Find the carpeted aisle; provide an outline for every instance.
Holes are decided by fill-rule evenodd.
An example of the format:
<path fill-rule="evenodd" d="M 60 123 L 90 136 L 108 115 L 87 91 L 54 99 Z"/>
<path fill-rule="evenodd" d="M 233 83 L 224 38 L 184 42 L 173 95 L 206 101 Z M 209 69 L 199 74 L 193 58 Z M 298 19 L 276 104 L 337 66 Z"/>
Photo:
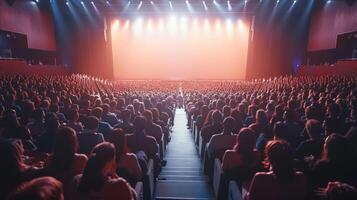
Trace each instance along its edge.
<path fill-rule="evenodd" d="M 186 115 L 184 109 L 176 109 L 175 124 L 173 128 L 172 138 L 167 148 L 165 158 L 167 161 L 167 165 L 163 168 L 156 186 L 156 199 L 214 199 L 212 191 L 208 184 L 207 177 L 202 172 L 202 164 L 195 146 L 192 135 L 186 126 L 187 122 Z"/>

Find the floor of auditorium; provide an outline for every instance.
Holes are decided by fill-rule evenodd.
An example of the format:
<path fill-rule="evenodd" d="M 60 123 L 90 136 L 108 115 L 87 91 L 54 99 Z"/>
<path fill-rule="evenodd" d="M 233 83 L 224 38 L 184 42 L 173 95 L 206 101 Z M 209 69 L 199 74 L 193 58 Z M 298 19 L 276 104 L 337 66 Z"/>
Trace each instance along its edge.
<path fill-rule="evenodd" d="M 200 159 L 190 131 L 187 127 L 187 118 L 184 109 L 177 109 L 173 129 L 171 142 L 168 145 L 165 157 L 167 161 L 167 165 L 163 168 L 156 186 L 156 199 L 214 199 L 212 190 L 208 183 L 208 178 L 202 173 L 202 164 Z"/>

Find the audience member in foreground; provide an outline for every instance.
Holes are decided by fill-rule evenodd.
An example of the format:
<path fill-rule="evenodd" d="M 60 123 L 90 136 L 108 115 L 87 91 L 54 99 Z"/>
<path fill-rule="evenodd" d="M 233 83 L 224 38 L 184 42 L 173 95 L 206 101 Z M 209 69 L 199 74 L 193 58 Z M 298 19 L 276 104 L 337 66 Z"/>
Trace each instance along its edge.
<path fill-rule="evenodd" d="M 77 139 L 76 132 L 71 128 L 67 127 L 63 127 L 58 130 L 56 134 L 54 147 L 53 150 L 53 154 L 50 155 L 45 165 L 45 169 L 49 175 L 54 177 L 63 183 L 65 197 L 67 197 L 67 193 L 71 190 L 69 190 L 70 184 L 74 176 L 82 173 L 86 165 L 88 159 L 86 155 L 82 154 L 78 154 L 79 145 Z"/>
<path fill-rule="evenodd" d="M 137 158 L 135 154 L 131 153 L 128 152 L 127 142 L 126 137 L 122 129 L 118 128 L 119 129 L 114 129 L 112 139 L 110 142 L 113 143 L 116 149 L 116 160 L 117 168 L 116 172 L 117 172 L 119 176 L 124 178 L 129 182 L 130 182 L 132 186 L 135 186 L 136 182 L 142 179 L 142 171 Z"/>
<path fill-rule="evenodd" d="M 306 198 L 307 194 L 307 188 L 305 176 L 300 172 L 296 172 L 293 167 L 293 154 L 291 149 L 287 143 L 283 141 L 276 140 L 274 141 L 268 142 L 266 149 L 266 156 L 270 164 L 271 172 L 260 172 L 256 173 L 252 181 L 247 199 L 250 200 L 302 200 Z"/>
<path fill-rule="evenodd" d="M 74 193 L 71 199 L 80 199 L 87 200 L 94 199 L 117 200 L 117 199 L 128 200 L 136 199 L 136 194 L 127 182 L 123 179 L 118 177 L 116 173 L 116 151 L 114 145 L 108 142 L 104 142 L 99 144 L 95 146 L 91 153 L 87 164 L 84 170 L 83 174 L 76 176 L 74 180 L 76 191 L 72 192 Z"/>
<path fill-rule="evenodd" d="M 62 183 L 54 178 L 50 177 L 40 177 L 42 178 L 37 178 L 23 184 L 18 187 L 15 192 L 11 194 L 8 200 L 64 200 L 63 190 L 62 187 Z"/>

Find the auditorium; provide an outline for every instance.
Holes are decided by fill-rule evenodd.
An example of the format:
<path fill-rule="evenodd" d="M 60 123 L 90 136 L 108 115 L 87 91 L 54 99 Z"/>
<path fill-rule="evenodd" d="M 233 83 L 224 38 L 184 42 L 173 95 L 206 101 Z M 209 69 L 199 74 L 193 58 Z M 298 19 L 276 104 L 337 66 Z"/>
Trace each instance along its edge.
<path fill-rule="evenodd" d="M 0 0 L 0 200 L 357 200 L 357 0 Z"/>

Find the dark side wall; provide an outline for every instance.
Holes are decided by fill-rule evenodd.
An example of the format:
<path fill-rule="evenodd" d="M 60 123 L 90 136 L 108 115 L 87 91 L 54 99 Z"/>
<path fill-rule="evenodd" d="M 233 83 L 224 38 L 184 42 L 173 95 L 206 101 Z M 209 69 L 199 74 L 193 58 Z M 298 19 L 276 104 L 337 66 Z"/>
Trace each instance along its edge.
<path fill-rule="evenodd" d="M 336 48 L 337 35 L 349 32 L 357 31 L 357 3 L 352 4 L 352 0 L 350 4 L 346 1 L 336 1 L 336 0 L 329 3 L 322 3 L 316 6 L 312 17 L 309 35 L 308 51 L 316 51 L 323 50 L 332 49 Z"/>
<path fill-rule="evenodd" d="M 94 11 L 90 10 L 90 15 L 85 13 L 80 1 L 71 1 L 70 7 L 66 6 L 63 0 L 52 0 L 51 6 L 50 5 L 54 21 L 56 33 L 56 36 L 58 47 L 63 63 L 71 67 L 72 72 L 85 74 L 103 78 L 110 79 L 113 77 L 113 71 L 110 47 L 110 42 L 107 38 L 105 29 L 106 25 L 105 18 L 93 15 Z M 88 0 L 87 9 L 92 9 Z"/>
<path fill-rule="evenodd" d="M 45 50 L 56 51 L 56 41 L 55 37 L 53 21 L 50 13 L 48 9 L 31 1 L 25 0 L 16 0 L 12 6 L 8 5 L 5 0 L 0 0 L 0 29 L 8 31 L 15 32 L 27 35 L 28 43 L 29 48 Z"/>
<path fill-rule="evenodd" d="M 247 79 L 258 78 L 266 78 L 276 76 L 293 74 L 299 64 L 304 63 L 304 59 L 306 51 L 311 13 L 314 5 L 314 1 L 308 1 L 298 1 L 294 4 L 291 3 L 294 1 L 281 1 L 278 5 L 272 1 L 264 1 L 256 11 L 254 23 L 254 33 L 249 45 L 249 50 L 247 70 Z"/>

